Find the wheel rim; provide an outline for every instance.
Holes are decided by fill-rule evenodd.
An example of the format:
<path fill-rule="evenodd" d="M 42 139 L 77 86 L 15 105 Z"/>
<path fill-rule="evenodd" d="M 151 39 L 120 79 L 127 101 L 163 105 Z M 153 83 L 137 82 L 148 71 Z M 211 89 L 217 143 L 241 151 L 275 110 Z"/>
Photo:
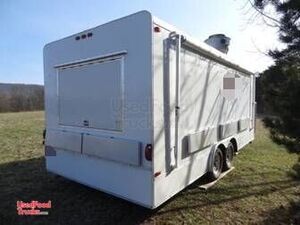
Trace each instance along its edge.
<path fill-rule="evenodd" d="M 215 156 L 214 159 L 213 168 L 213 172 L 217 175 L 221 172 L 222 164 L 222 156 L 220 151 L 217 151 Z"/>

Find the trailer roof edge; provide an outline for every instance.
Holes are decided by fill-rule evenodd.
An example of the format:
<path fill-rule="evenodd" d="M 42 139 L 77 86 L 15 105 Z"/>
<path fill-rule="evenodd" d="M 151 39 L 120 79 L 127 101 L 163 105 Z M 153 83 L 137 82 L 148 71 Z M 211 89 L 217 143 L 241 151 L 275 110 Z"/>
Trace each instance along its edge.
<path fill-rule="evenodd" d="M 213 59 L 232 68 L 244 73 L 251 75 L 255 74 L 255 73 L 241 66 L 232 59 L 230 58 L 225 54 L 221 52 L 210 46 L 204 42 L 199 41 L 198 39 L 194 38 L 176 27 L 172 25 L 171 25 L 164 21 L 152 15 L 153 20 L 153 24 L 154 23 L 170 31 L 171 32 L 175 31 L 177 33 L 185 37 L 186 41 L 187 41 L 189 46 L 197 51 L 201 52 L 203 55 Z"/>

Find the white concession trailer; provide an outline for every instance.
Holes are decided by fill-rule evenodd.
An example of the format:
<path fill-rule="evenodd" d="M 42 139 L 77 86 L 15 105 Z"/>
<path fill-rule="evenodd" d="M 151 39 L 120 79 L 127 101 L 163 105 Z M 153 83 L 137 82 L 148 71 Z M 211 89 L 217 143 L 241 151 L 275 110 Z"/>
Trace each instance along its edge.
<path fill-rule="evenodd" d="M 203 42 L 199 42 L 172 26 L 155 18 L 147 10 L 133 14 L 48 44 L 44 48 L 45 103 L 46 107 L 46 129 L 45 152 L 47 170 L 75 181 L 149 208 L 155 208 L 203 175 L 207 174 L 213 179 L 217 179 L 222 171 L 231 168 L 232 155 L 254 139 L 255 113 L 255 78 L 254 74 L 232 62 L 226 55 Z"/>

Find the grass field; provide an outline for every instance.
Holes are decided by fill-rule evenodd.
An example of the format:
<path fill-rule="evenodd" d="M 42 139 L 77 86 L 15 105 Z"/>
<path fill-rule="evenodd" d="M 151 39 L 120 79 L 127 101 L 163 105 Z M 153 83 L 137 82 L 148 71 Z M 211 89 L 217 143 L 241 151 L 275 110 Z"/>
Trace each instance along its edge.
<path fill-rule="evenodd" d="M 245 148 L 235 159 L 235 169 L 208 191 L 199 190 L 199 181 L 193 184 L 177 195 L 157 210 L 151 211 L 76 183 L 46 172 L 43 155 L 42 136 L 42 131 L 44 127 L 43 112 L 27 112 L 25 113 L 16 113 L 0 114 L 0 225 L 13 224 L 53 224 L 57 225 L 78 224 L 209 224 L 291 224 L 295 215 L 299 215 L 300 189 L 300 181 L 296 170 L 298 161 L 298 155 L 288 152 L 284 147 L 273 143 L 262 123 L 258 120 L 256 140 Z M 17 200 L 28 201 L 52 201 L 52 208 L 47 216 L 17 216 L 16 205 Z"/>

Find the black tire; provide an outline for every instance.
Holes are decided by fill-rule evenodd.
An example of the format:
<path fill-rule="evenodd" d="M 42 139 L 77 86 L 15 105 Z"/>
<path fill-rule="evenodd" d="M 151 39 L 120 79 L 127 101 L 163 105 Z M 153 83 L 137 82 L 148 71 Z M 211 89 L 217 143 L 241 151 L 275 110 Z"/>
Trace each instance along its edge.
<path fill-rule="evenodd" d="M 218 179 L 223 170 L 224 161 L 224 157 L 221 149 L 219 148 L 217 148 L 215 152 L 213 157 L 211 166 L 210 170 L 208 174 L 210 180 L 214 180 Z"/>
<path fill-rule="evenodd" d="M 224 163 L 223 167 L 224 171 L 229 169 L 232 168 L 232 163 L 234 155 L 235 149 L 232 143 L 230 142 L 227 147 L 225 152 Z"/>

